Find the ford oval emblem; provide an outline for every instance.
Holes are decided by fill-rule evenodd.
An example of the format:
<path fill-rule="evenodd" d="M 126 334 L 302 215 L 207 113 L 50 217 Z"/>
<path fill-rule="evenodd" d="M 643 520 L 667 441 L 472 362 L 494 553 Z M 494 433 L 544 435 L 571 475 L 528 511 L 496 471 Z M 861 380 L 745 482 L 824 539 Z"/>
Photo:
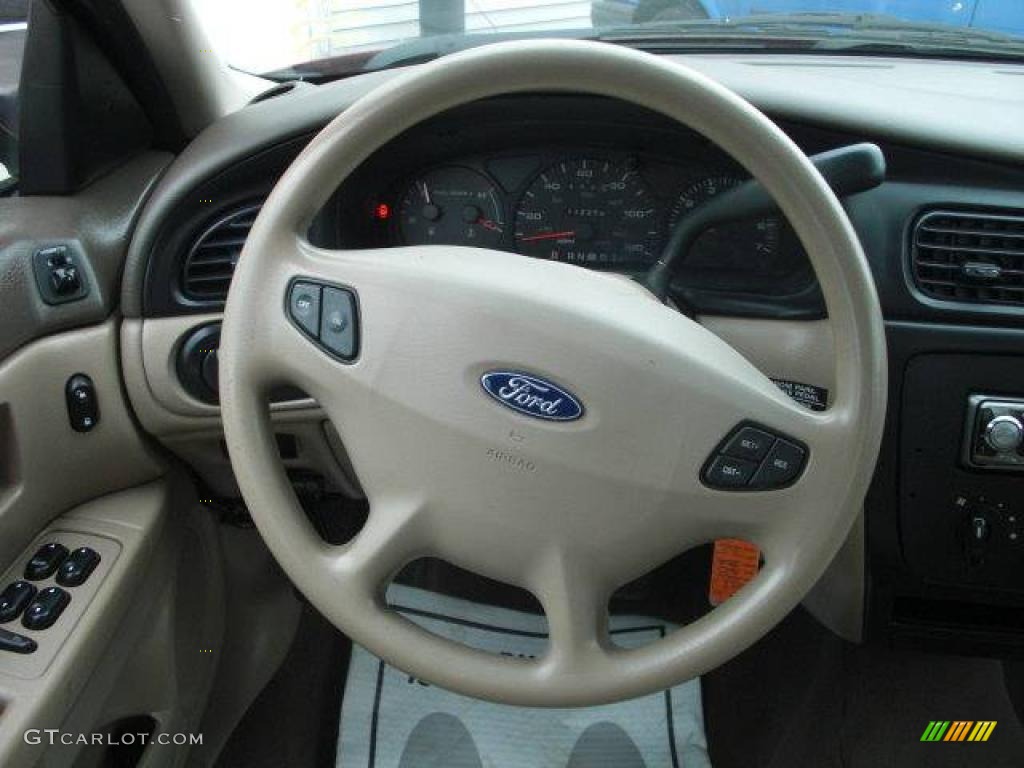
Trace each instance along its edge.
<path fill-rule="evenodd" d="M 582 417 L 584 409 L 580 401 L 570 393 L 545 379 L 518 371 L 489 371 L 481 377 L 481 386 L 488 395 L 499 403 L 519 413 L 543 420 L 567 422 L 576 420 Z"/>

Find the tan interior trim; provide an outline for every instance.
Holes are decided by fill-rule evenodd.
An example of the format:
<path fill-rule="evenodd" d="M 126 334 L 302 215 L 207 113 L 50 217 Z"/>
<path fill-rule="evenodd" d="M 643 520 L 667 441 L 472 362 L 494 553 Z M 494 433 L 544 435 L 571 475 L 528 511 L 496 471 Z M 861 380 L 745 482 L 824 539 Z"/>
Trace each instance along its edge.
<path fill-rule="evenodd" d="M 161 480 L 94 500 L 57 519 L 37 539 L 104 542 L 106 564 L 81 587 L 70 589 L 73 597 L 66 612 L 51 629 L 37 633 L 48 662 L 42 671 L 33 657 L 19 657 L 26 666 L 14 675 L 8 660 L 0 671 L 0 765 L 71 765 L 83 747 L 27 744 L 23 734 L 29 728 L 58 728 L 70 733 L 95 733 L 122 716 L 153 715 L 159 731 L 195 731 L 212 680 L 223 630 L 223 591 L 215 533 L 209 516 L 190 514 L 195 508 L 194 494 L 183 476 L 173 482 Z M 180 749 L 157 749 L 147 759 L 147 766 L 179 765 Z M 27 549 L 18 559 L 19 566 L 31 552 Z"/>
<path fill-rule="evenodd" d="M 76 505 L 111 492 L 149 481 L 163 474 L 166 465 L 140 433 L 127 408 L 119 373 L 117 322 L 111 319 L 101 325 L 52 336 L 28 345 L 0 363 L 0 415 L 0 463 L 7 469 L 0 471 L 0 564 L 9 564 L 49 522 Z M 100 420 L 95 430 L 79 434 L 70 427 L 65 394 L 66 381 L 75 374 L 86 374 L 92 379 L 99 400 Z"/>

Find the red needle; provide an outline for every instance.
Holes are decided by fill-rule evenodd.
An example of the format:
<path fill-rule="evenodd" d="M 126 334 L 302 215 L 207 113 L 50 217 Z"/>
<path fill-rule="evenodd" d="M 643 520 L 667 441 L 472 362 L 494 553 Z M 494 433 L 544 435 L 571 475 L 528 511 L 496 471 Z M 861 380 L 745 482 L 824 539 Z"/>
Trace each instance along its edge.
<path fill-rule="evenodd" d="M 575 231 L 562 231 L 560 232 L 544 233 L 527 237 L 520 238 L 520 242 L 528 242 L 552 239 L 566 239 L 575 237 Z"/>
<path fill-rule="evenodd" d="M 486 229 L 498 232 L 502 232 L 500 228 L 494 221 L 487 219 L 481 218 L 477 222 Z"/>

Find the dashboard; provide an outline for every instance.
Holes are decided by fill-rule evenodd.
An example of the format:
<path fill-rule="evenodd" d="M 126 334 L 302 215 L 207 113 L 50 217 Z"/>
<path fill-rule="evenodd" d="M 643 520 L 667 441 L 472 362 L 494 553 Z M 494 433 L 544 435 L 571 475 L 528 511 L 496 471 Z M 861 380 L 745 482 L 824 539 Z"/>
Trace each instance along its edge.
<path fill-rule="evenodd" d="M 663 118 L 612 102 L 603 102 L 601 116 L 585 117 L 594 100 L 570 110 L 571 118 L 555 107 L 566 99 L 506 99 L 498 112 L 505 120 L 494 123 L 494 99 L 487 109 L 472 107 L 427 124 L 398 139 L 367 162 L 338 192 L 339 246 L 344 247 L 387 247 L 405 245 L 458 245 L 497 249 L 592 269 L 636 275 L 647 271 L 662 254 L 672 230 L 690 211 L 749 178 L 749 174 L 700 135 L 662 124 Z M 768 300 L 811 315 L 820 311 L 812 269 L 794 233 L 781 215 L 741 221 L 706 230 L 680 262 L 674 281 L 675 292 L 700 305 L 718 301 Z M 476 125 L 472 134 L 459 126 Z"/>
<path fill-rule="evenodd" d="M 864 551 L 848 578 L 859 585 L 865 563 L 864 632 L 889 642 L 966 652 L 1020 646 L 1024 613 L 1022 518 L 1019 471 L 965 466 L 961 455 L 967 433 L 974 447 L 976 424 L 965 427 L 966 406 L 981 394 L 995 402 L 1024 401 L 1020 349 L 1024 327 L 1023 258 L 1019 243 L 1024 227 L 1024 167 L 1014 131 L 1018 111 L 976 119 L 979 70 L 918 62 L 846 63 L 839 90 L 837 62 L 778 59 L 735 62 L 725 58 L 694 59 L 766 110 L 807 155 L 867 140 L 881 146 L 889 168 L 884 185 L 842 201 L 868 257 L 887 326 L 890 403 L 881 459 L 865 506 Z M 657 258 L 674 223 L 687 211 L 748 176 L 706 138 L 645 110 L 604 99 L 567 94 L 519 95 L 487 100 L 450 111 L 393 138 L 335 189 L 307 235 L 314 244 L 331 249 L 383 248 L 412 243 L 477 245 L 599 270 L 637 274 Z M 218 443 L 201 441 L 219 422 L 214 386 L 186 396 L 174 367 L 189 364 L 201 380 L 245 232 L 277 180 L 321 127 L 389 73 L 321 86 L 306 86 L 240 111 L 198 138 L 170 169 L 146 204 L 127 258 L 122 296 L 126 379 L 148 430 L 168 440 L 213 483 L 230 471 Z M 784 219 L 776 215 L 705 232 L 679 265 L 670 287 L 715 333 L 749 333 L 741 350 L 755 360 L 767 355 L 787 381 L 830 387 L 827 350 L 801 340 L 818 338 L 825 312 L 807 256 Z M 963 76 L 959 95 L 930 90 L 910 99 L 907 84 L 935 66 L 929 84 Z M 277 419 L 294 419 L 300 454 L 324 435 L 302 432 L 284 402 Z M 1000 267 L 998 284 L 978 283 L 979 260 Z M 1005 76 L 991 72 L 993 99 L 1005 110 Z M 841 605 L 855 604 L 859 635 L 860 592 Z M 281 453 L 295 455 L 294 440 Z"/>

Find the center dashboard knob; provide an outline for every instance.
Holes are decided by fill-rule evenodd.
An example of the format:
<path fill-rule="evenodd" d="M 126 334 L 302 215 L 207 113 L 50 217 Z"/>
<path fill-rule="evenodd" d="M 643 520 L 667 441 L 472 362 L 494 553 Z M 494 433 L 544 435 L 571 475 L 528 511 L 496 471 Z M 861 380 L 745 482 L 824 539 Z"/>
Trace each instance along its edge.
<path fill-rule="evenodd" d="M 1024 440 L 1024 426 L 1017 417 L 1006 415 L 1001 415 L 992 419 L 984 428 L 984 439 L 992 449 L 1000 453 L 1004 453 L 1017 450 Z"/>

